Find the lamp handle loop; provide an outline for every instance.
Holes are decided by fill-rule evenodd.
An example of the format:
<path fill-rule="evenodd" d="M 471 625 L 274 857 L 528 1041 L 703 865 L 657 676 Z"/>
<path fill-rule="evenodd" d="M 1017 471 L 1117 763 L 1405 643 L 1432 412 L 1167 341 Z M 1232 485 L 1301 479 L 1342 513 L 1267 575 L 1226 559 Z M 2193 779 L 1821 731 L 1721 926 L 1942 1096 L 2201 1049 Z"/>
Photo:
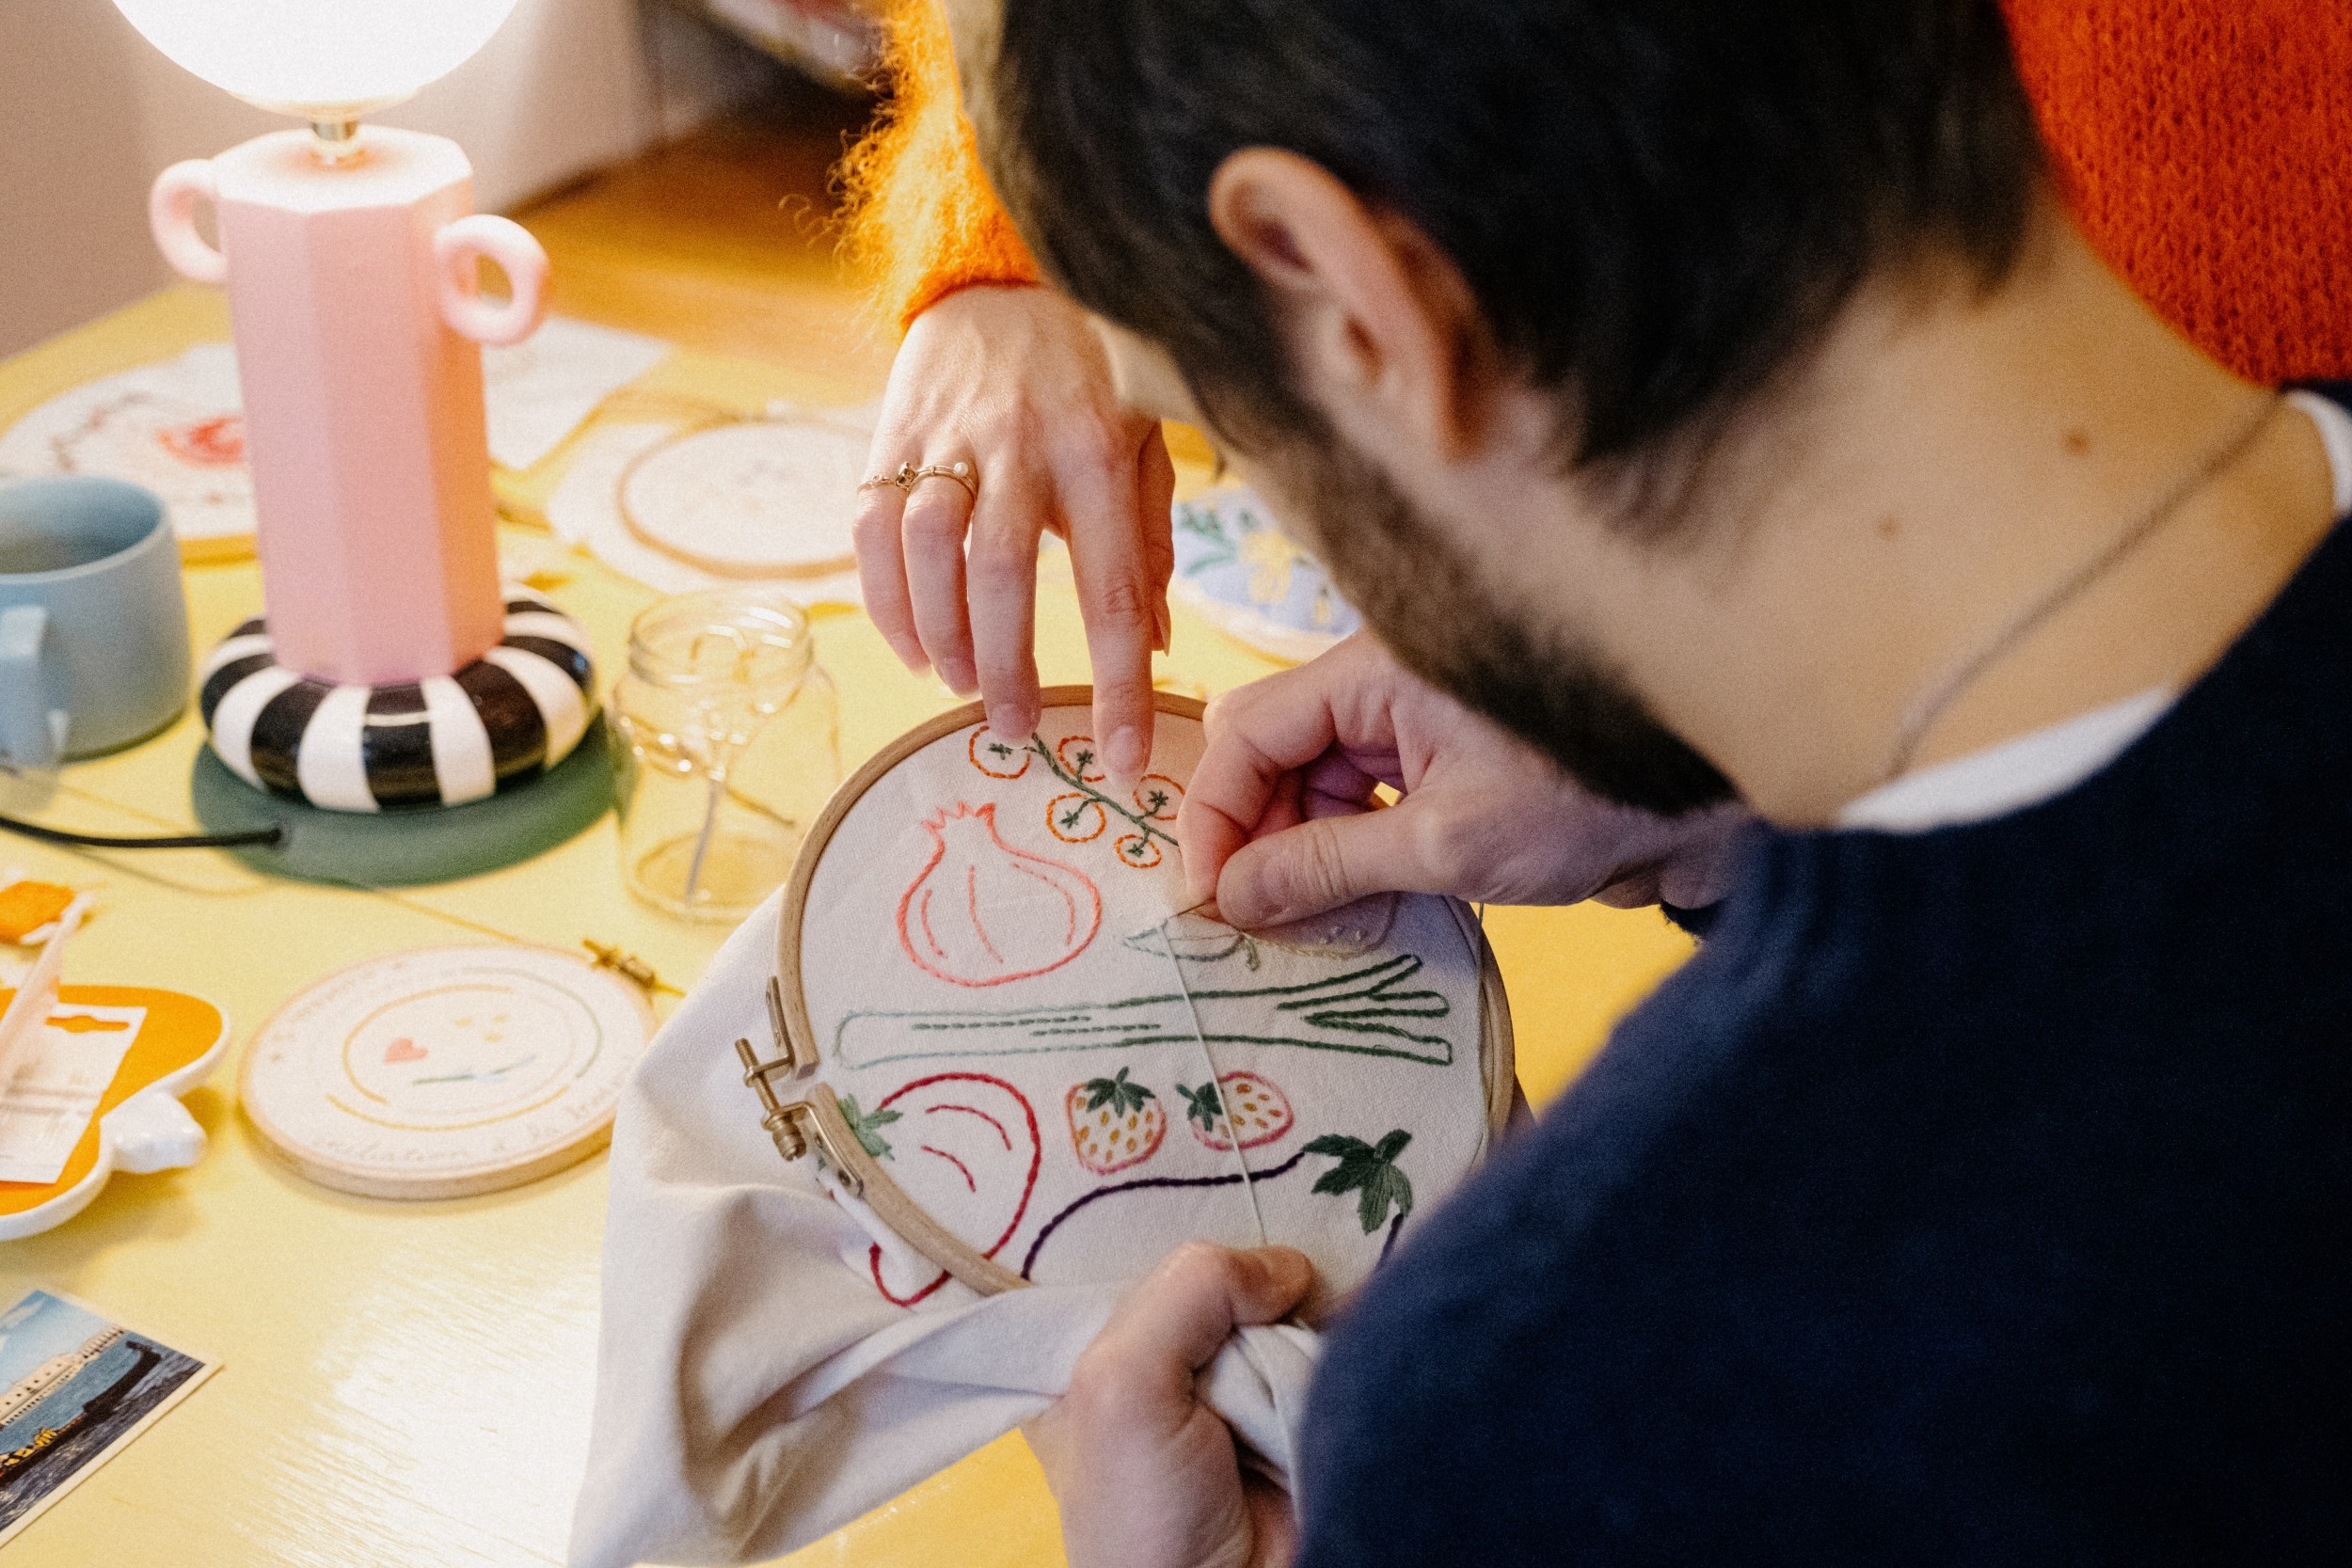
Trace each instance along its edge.
<path fill-rule="evenodd" d="M 216 174 L 211 161 L 199 159 L 177 162 L 164 170 L 151 190 L 149 213 L 152 235 L 168 263 L 185 277 L 200 283 L 219 285 L 227 280 L 230 266 L 223 253 L 205 242 L 194 226 L 194 211 L 197 201 L 217 202 Z"/>
<path fill-rule="evenodd" d="M 512 345 L 532 335 L 545 316 L 549 262 L 540 244 L 522 227 L 504 217 L 477 214 L 454 220 L 438 230 L 433 245 L 440 278 L 440 309 L 445 323 L 460 335 L 489 346 Z M 512 297 L 501 305 L 481 296 L 477 262 L 484 256 L 495 262 L 508 278 Z"/>

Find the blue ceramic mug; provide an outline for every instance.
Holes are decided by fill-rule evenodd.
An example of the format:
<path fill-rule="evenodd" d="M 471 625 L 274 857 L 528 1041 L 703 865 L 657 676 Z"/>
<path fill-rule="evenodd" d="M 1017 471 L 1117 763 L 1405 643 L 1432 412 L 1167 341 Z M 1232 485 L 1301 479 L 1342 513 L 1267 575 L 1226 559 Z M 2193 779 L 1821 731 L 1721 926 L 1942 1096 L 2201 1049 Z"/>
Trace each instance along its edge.
<path fill-rule="evenodd" d="M 130 745 L 167 726 L 185 705 L 191 675 L 187 621 L 177 547 L 159 497 L 136 484 L 91 476 L 68 476 L 0 483 L 0 761 L 38 768 Z"/>

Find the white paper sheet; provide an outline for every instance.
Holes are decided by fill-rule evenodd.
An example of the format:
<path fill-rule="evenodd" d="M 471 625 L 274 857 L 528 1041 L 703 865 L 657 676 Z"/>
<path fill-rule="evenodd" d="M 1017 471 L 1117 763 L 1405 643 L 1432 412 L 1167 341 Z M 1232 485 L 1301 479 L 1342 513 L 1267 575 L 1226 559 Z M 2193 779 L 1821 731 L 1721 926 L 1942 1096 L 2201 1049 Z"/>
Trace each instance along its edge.
<path fill-rule="evenodd" d="M 532 338 L 517 345 L 483 350 L 489 449 L 495 462 L 510 469 L 526 469 L 539 463 L 579 427 L 607 396 L 648 372 L 670 352 L 670 344 L 660 340 L 566 318 L 550 317 Z"/>

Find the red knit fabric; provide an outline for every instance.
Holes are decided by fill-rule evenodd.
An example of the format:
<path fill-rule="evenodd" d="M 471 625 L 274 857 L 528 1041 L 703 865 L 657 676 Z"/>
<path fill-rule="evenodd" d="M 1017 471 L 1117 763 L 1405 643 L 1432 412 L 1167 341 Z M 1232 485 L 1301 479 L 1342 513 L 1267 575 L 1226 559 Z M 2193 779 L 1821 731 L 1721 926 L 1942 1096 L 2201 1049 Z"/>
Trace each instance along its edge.
<path fill-rule="evenodd" d="M 2072 206 L 2092 244 L 2164 316 L 2217 357 L 2255 381 L 2352 374 L 2352 7 L 2344 0 L 2006 0 L 2019 64 Z"/>

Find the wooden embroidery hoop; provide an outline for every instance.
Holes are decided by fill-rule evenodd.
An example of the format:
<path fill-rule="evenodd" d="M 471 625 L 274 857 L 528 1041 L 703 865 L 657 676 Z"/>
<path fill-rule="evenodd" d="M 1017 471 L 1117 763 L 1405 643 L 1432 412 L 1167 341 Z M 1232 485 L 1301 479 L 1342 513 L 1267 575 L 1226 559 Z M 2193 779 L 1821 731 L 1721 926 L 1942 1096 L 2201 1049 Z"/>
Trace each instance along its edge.
<path fill-rule="evenodd" d="M 629 500 L 630 489 L 643 467 L 688 442 L 719 431 L 758 426 L 801 430 L 832 428 L 818 420 L 770 413 L 744 414 L 729 412 L 707 417 L 666 433 L 629 459 L 613 484 L 614 506 L 626 531 L 639 543 L 713 576 L 740 580 L 818 580 L 855 567 L 855 552 L 795 562 L 752 562 L 714 555 L 687 546 L 642 519 Z"/>
<path fill-rule="evenodd" d="M 845 1192 L 863 1202 L 914 1250 L 983 1297 L 1024 1287 L 1030 1281 L 967 1244 L 920 1207 L 865 1148 L 847 1122 L 833 1090 L 818 1076 L 821 1064 L 801 982 L 801 936 L 805 906 L 823 851 L 836 829 L 873 784 L 923 748 L 985 720 L 985 705 L 975 701 L 914 727 L 868 759 L 834 792 L 804 839 L 781 906 L 777 969 L 765 987 L 775 1055 L 765 1061 L 746 1037 L 733 1042 L 748 1085 L 757 1095 L 765 1114 L 762 1122 L 784 1159 L 795 1162 L 814 1149 L 832 1165 Z M 1514 1038 L 1508 1004 L 1495 958 L 1479 923 L 1457 901 L 1449 900 L 1481 963 L 1481 1069 L 1486 1093 L 1489 1144 L 1502 1135 L 1513 1107 L 1516 1088 Z M 1047 687 L 1041 694 L 1041 707 L 1090 706 L 1093 694 L 1089 685 Z M 1199 699 L 1155 690 L 1156 711 L 1198 722 L 1206 707 Z"/>
<path fill-rule="evenodd" d="M 572 967 L 596 978 L 589 982 L 628 1008 L 643 1027 L 637 1053 L 658 1028 L 658 1018 L 644 989 L 616 965 L 590 962 L 564 949 L 519 942 L 502 945 L 459 944 L 397 951 L 344 966 L 301 990 L 278 1007 L 248 1041 L 238 1075 L 239 1107 L 267 1148 L 299 1174 L 326 1188 L 373 1198 L 427 1200 L 475 1196 L 525 1184 L 577 1164 L 608 1146 L 619 1093 L 618 1082 L 566 1130 L 512 1151 L 488 1147 L 455 1164 L 441 1162 L 421 1172 L 346 1159 L 320 1146 L 301 1129 L 272 1117 L 256 1080 L 272 1070 L 262 1057 L 282 1020 L 397 966 L 444 962 L 456 966 L 482 961 L 485 955 L 547 964 L 568 975 Z"/>

